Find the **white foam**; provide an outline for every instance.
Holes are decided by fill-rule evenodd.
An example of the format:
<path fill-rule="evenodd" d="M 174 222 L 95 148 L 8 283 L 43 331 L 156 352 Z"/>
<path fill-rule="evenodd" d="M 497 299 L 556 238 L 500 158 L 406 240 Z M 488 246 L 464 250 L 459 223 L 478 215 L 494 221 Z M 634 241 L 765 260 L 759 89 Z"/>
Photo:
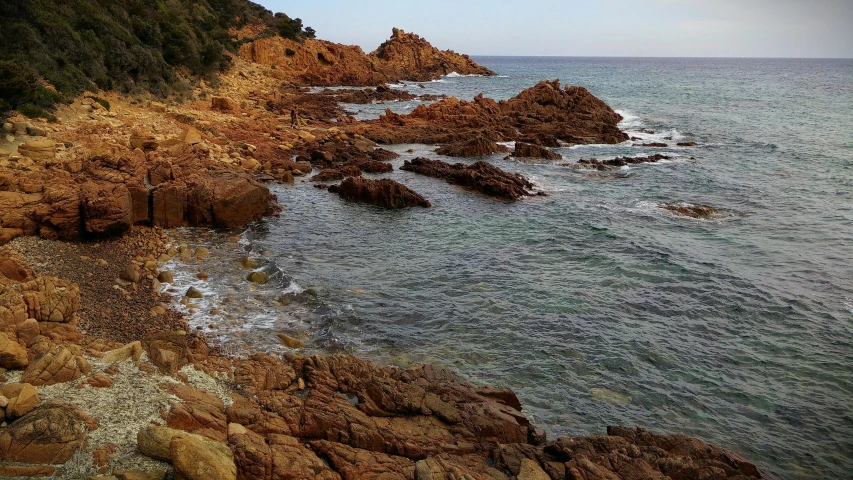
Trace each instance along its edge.
<path fill-rule="evenodd" d="M 638 128 L 643 126 L 644 124 L 640 118 L 640 117 L 626 110 L 613 110 L 624 118 L 618 124 L 621 128 L 625 129 L 630 128 Z"/>
<path fill-rule="evenodd" d="M 444 77 L 453 78 L 461 77 L 464 75 L 459 74 L 459 73 L 454 71 L 454 72 L 449 73 Z"/>

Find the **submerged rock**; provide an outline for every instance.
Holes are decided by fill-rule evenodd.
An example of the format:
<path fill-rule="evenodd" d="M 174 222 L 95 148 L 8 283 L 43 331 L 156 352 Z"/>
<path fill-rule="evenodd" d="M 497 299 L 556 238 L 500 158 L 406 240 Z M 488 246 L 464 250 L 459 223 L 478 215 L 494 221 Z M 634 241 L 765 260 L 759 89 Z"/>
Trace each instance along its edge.
<path fill-rule="evenodd" d="M 594 158 L 590 159 L 583 159 L 579 160 L 577 166 L 586 168 L 589 167 L 600 171 L 611 170 L 617 170 L 623 166 L 646 163 L 654 163 L 673 158 L 662 154 L 656 154 L 648 156 L 632 157 L 623 156 L 608 160 L 599 160 Z"/>
<path fill-rule="evenodd" d="M 676 204 L 671 204 L 660 207 L 677 215 L 700 219 L 709 219 L 719 214 L 718 210 L 713 207 L 708 205 Z"/>

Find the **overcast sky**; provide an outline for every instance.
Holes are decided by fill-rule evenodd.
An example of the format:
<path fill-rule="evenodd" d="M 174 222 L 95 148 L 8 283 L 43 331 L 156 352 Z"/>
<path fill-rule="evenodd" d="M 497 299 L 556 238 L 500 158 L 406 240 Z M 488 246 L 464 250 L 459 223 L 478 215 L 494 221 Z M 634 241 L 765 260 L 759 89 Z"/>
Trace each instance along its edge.
<path fill-rule="evenodd" d="M 477 55 L 633 56 L 853 57 L 853 0 L 531 0 L 520 2 L 473 0 L 434 0 L 430 1 L 384 0 L 345 1 L 341 0 L 259 0 L 260 4 L 275 12 L 281 11 L 316 29 L 319 38 L 341 43 L 359 45 L 368 53 L 390 36 L 392 26 L 417 33 L 439 48 Z"/>

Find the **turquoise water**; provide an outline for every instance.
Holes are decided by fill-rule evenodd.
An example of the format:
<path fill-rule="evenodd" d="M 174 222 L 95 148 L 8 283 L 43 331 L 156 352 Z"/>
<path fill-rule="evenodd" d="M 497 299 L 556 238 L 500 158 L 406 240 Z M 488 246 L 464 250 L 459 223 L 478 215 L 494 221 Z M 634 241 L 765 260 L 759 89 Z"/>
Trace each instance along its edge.
<path fill-rule="evenodd" d="M 231 324 L 248 343 L 275 351 L 274 331 L 306 333 L 311 350 L 348 351 L 389 365 L 428 362 L 444 365 L 469 381 L 509 386 L 519 394 L 527 414 L 551 436 L 601 434 L 609 424 L 636 425 L 662 432 L 682 432 L 735 451 L 783 478 L 853 478 L 853 129 L 853 60 L 520 58 L 486 57 L 476 59 L 502 75 L 496 78 L 450 77 L 408 89 L 470 98 L 479 93 L 505 99 L 545 78 L 585 86 L 626 117 L 621 128 L 645 140 L 699 142 L 699 147 L 654 149 L 624 145 L 560 148 L 564 161 L 529 164 L 494 156 L 487 160 L 530 177 L 547 195 L 510 204 L 498 202 L 433 179 L 397 170 L 390 175 L 433 201 L 433 208 L 391 211 L 346 202 L 307 183 L 272 188 L 286 209 L 279 218 L 265 220 L 243 233 L 239 249 L 218 242 L 218 275 L 206 287 L 211 294 L 243 300 L 217 330 Z M 670 153 L 673 161 L 632 167 L 615 175 L 598 176 L 566 166 L 581 158 Z M 260 257 L 276 281 L 247 293 L 241 273 L 231 273 L 237 255 Z M 718 219 L 700 220 L 677 217 L 659 207 L 674 202 L 714 205 L 725 213 Z M 406 158 L 433 154 L 429 145 L 391 147 Z M 375 117 L 389 105 L 351 106 L 363 118 Z M 268 306 L 284 292 L 299 294 L 294 304 Z M 396 111 L 412 110 L 416 102 L 390 105 Z M 234 320 L 245 311 L 252 315 L 248 322 Z"/>

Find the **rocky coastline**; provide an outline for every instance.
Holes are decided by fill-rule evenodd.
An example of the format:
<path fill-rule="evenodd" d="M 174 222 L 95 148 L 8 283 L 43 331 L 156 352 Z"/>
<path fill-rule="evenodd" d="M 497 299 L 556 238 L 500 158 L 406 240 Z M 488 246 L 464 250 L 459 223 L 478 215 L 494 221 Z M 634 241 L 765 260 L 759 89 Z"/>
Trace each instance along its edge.
<path fill-rule="evenodd" d="M 336 96 L 303 91 L 306 85 L 376 86 L 401 80 L 424 81 L 449 73 L 493 75 L 463 55 L 438 51 L 418 36 L 395 29 L 391 39 L 373 53 L 312 39 L 301 43 L 276 37 L 245 43 L 219 86 L 199 85 L 193 102 L 169 105 L 103 92 L 85 95 L 57 111 L 57 122 L 12 118 L 4 123 L 0 159 L 0 478 L 36 477 L 146 479 L 513 479 L 673 478 L 734 479 L 772 478 L 740 456 L 683 435 L 663 435 L 636 428 L 608 427 L 598 436 L 551 439 L 525 418 L 522 405 L 511 389 L 470 385 L 447 371 L 424 364 L 406 369 L 379 366 L 350 355 L 302 355 L 303 341 L 286 337 L 287 355 L 219 351 L 216 342 L 193 332 L 175 302 L 191 308 L 197 294 L 178 286 L 164 264 L 173 260 L 203 264 L 210 252 L 179 243 L 168 229 L 199 226 L 236 230 L 287 207 L 287 198 L 274 198 L 264 183 L 303 181 L 317 169 L 316 182 L 342 181 L 325 187 L 345 198 L 387 207 L 430 206 L 430 200 L 391 180 L 366 178 L 361 174 L 386 172 L 394 155 L 376 143 L 437 143 L 458 156 L 473 157 L 508 151 L 496 142 L 516 141 L 515 156 L 556 159 L 547 148 L 565 144 L 622 142 L 629 139 L 617 126 L 621 117 L 585 89 L 545 80 L 507 101 L 443 99 L 403 116 L 389 112 L 376 121 L 357 122 L 338 106 Z M 404 167 L 506 201 L 537 194 L 528 179 L 482 162 L 452 165 L 436 160 L 420 159 Z M 288 129 L 292 108 L 300 111 L 301 128 Z M 374 90 L 350 95 L 367 98 L 384 93 Z"/>

